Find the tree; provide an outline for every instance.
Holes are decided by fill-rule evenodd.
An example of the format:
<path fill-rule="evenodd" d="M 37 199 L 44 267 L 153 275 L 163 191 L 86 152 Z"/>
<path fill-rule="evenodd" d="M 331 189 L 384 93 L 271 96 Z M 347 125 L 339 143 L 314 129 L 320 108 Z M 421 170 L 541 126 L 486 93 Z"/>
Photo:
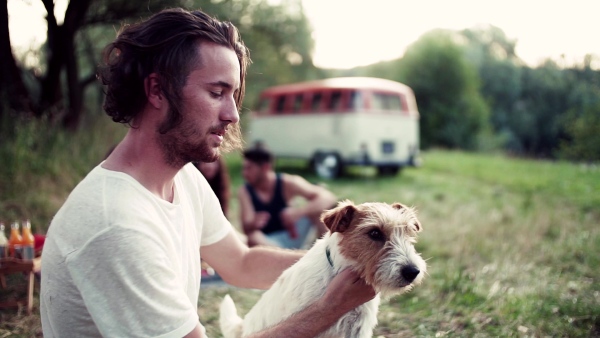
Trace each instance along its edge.
<path fill-rule="evenodd" d="M 517 108 L 513 113 L 510 120 L 513 129 L 521 142 L 522 152 L 531 155 L 547 157 L 551 156 L 558 147 L 560 139 L 564 133 L 561 116 L 569 109 L 567 100 L 571 85 L 571 81 L 565 72 L 552 61 L 549 61 L 537 68 L 523 68 L 522 85 L 522 93 L 517 103 Z"/>
<path fill-rule="evenodd" d="M 275 82 L 291 82 L 307 76 L 316 76 L 317 72 L 310 57 L 312 46 L 308 21 L 301 9 L 300 0 L 287 0 L 276 6 L 269 5 L 268 0 L 223 0 L 219 1 L 153 0 L 142 5 L 134 1 L 112 0 L 78 0 L 69 2 L 63 23 L 59 25 L 54 14 L 54 0 L 41 0 L 47 11 L 48 32 L 42 68 L 46 71 L 36 78 L 38 90 L 27 90 L 21 74 L 25 71 L 15 60 L 11 50 L 8 29 L 7 1 L 3 1 L 0 13 L 0 57 L 8 62 L 2 62 L 2 76 L 0 80 L 0 93 L 3 101 L 14 112 L 42 117 L 72 130 L 77 128 L 85 110 L 84 103 L 85 89 L 92 84 L 97 84 L 95 75 L 102 48 L 115 36 L 115 30 L 123 23 L 138 21 L 168 7 L 200 8 L 219 19 L 233 22 L 239 28 L 246 43 L 252 51 L 252 57 L 256 64 L 249 71 L 248 82 L 254 85 L 247 88 L 250 97 L 256 96 L 259 90 Z"/>
<path fill-rule="evenodd" d="M 8 23 L 8 17 L 7 0 L 4 0 L 0 5 L 0 61 L 0 68 L 2 76 L 0 76 L 0 99 L 5 102 L 8 109 L 22 111 L 31 111 L 29 98 L 29 94 L 20 74 L 20 70 L 12 53 L 9 34 Z M 0 120 L 3 119 L 3 113 L 4 109 L 0 109 Z M 0 108 L 5 108 L 4 105 Z"/>
<path fill-rule="evenodd" d="M 476 71 L 470 66 L 465 57 L 464 49 L 456 42 L 455 35 L 450 31 L 436 30 L 425 34 L 416 42 L 408 48 L 400 63 L 400 70 L 399 79 L 411 87 L 415 93 L 421 116 L 421 144 L 426 148 L 432 146 L 440 146 L 452 148 L 475 149 L 477 145 L 477 137 L 488 127 L 488 107 L 478 91 L 478 80 Z"/>
<path fill-rule="evenodd" d="M 223 0 L 217 3 L 209 2 L 201 6 L 203 10 L 212 13 L 221 19 L 233 22 L 240 30 L 243 40 L 251 52 L 252 64 L 248 69 L 246 96 L 244 103 L 245 108 L 253 108 L 260 92 L 267 87 L 277 84 L 289 83 L 321 77 L 323 73 L 313 65 L 311 54 L 314 44 L 311 35 L 311 30 L 308 20 L 304 14 L 300 0 L 283 0 L 277 5 L 273 5 L 265 0 Z"/>
<path fill-rule="evenodd" d="M 515 53 L 516 41 L 508 39 L 503 31 L 498 27 L 486 25 L 463 30 L 459 34 L 466 39 L 465 44 L 466 57 L 473 66 L 477 69 L 481 85 L 480 90 L 481 94 L 490 107 L 490 121 L 494 132 L 501 134 L 509 143 L 514 133 L 511 126 L 512 112 L 516 110 L 522 91 L 522 71 L 524 64 Z"/>
<path fill-rule="evenodd" d="M 51 121 L 59 121 L 65 128 L 74 129 L 78 126 L 83 107 L 83 93 L 85 88 L 92 83 L 95 76 L 95 72 L 80 77 L 79 53 L 77 39 L 85 45 L 92 45 L 81 32 L 99 25 L 109 25 L 117 23 L 125 18 L 139 16 L 148 13 L 149 6 L 140 6 L 133 2 L 110 0 L 105 1 L 95 0 L 84 0 L 70 1 L 65 13 L 63 24 L 58 24 L 54 12 L 54 0 L 41 0 L 47 12 L 47 38 L 44 48 L 46 58 L 43 62 L 44 73 L 37 79 L 39 87 L 39 96 L 34 97 L 29 93 L 20 96 L 26 95 L 28 99 L 18 99 L 28 104 L 18 104 L 8 89 L 3 92 L 8 95 L 9 106 L 21 114 L 32 112 L 35 116 L 47 118 Z M 15 82 L 19 93 L 23 93 L 18 84 L 23 83 L 22 74 L 23 70 L 15 63 L 12 67 L 9 63 L 11 77 L 1 77 L 2 88 L 11 88 Z M 7 0 L 1 5 L 4 12 L 0 12 L 1 20 L 1 33 L 8 37 Z M 14 60 L 10 46 L 10 41 L 7 37 L 8 45 L 3 42 L 0 51 L 3 56 L 7 54 L 7 60 Z M 152 3 L 158 7 L 177 4 L 177 1 L 158 0 Z M 63 91 L 63 87 L 67 87 L 68 95 L 66 99 Z M 66 80 L 63 85 L 63 75 Z"/>
<path fill-rule="evenodd" d="M 65 68 L 69 99 L 69 105 L 63 121 L 64 126 L 70 129 L 76 129 L 81 113 L 83 100 L 82 96 L 83 90 L 79 82 L 79 74 L 75 49 L 75 35 L 84 22 L 85 16 L 91 4 L 91 0 L 70 1 L 62 25 L 58 25 L 54 12 L 54 0 L 42 0 L 48 14 L 47 19 L 48 26 L 47 31 L 47 72 L 41 80 L 41 95 L 36 113 L 39 117 L 45 112 L 52 111 L 51 107 L 60 107 L 63 95 L 61 91 L 61 74 Z"/>
<path fill-rule="evenodd" d="M 571 110 L 567 115 L 565 124 L 567 133 L 569 138 L 561 142 L 559 152 L 559 156 L 570 160 L 592 162 L 596 162 L 600 161 L 600 103 L 594 106 L 586 107 L 582 114 L 578 114 L 575 110 Z"/>

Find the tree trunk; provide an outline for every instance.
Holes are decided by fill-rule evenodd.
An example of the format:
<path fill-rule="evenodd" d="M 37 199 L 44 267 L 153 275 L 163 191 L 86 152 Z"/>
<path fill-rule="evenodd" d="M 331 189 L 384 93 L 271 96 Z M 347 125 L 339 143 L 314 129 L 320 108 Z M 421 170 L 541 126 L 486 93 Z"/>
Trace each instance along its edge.
<path fill-rule="evenodd" d="M 9 34 L 8 17 L 7 0 L 0 1 L 0 61 L 0 94 L 0 99 L 8 104 L 9 108 L 20 113 L 27 112 L 31 112 L 31 103 L 28 91 L 24 84 L 20 70 L 12 53 Z M 0 107 L 0 121 L 6 113 L 3 111 L 4 103 Z"/>
<path fill-rule="evenodd" d="M 77 60 L 75 53 L 75 48 L 73 44 L 73 40 L 67 42 L 68 46 L 67 47 L 66 67 L 67 77 L 67 84 L 69 91 L 69 106 L 67 113 L 64 117 L 62 122 L 64 127 L 73 131 L 77 129 L 81 117 L 83 105 L 83 86 L 80 85 L 78 73 Z"/>
<path fill-rule="evenodd" d="M 85 15 L 89 8 L 92 0 L 79 0 L 70 2 L 65 15 L 64 28 L 69 31 L 68 35 L 69 39 L 65 42 L 67 46 L 66 62 L 67 78 L 67 83 L 69 91 L 69 108 L 63 120 L 63 125 L 70 130 L 75 130 L 78 126 L 81 119 L 83 108 L 83 99 L 84 87 L 80 84 L 78 66 L 76 52 L 74 42 L 76 33 L 80 28 L 84 21 Z"/>
<path fill-rule="evenodd" d="M 45 75 L 41 81 L 41 90 L 38 108 L 36 112 L 37 116 L 41 116 L 46 114 L 53 118 L 57 111 L 63 110 L 59 105 L 62 100 L 62 94 L 60 76 L 64 64 L 66 47 L 65 42 L 67 38 L 62 26 L 58 26 L 54 13 L 54 5 L 53 0 L 42 0 L 47 12 L 47 43 L 47 70 Z"/>
<path fill-rule="evenodd" d="M 41 108 L 40 114 L 51 112 L 64 109 L 59 105 L 62 101 L 61 80 L 61 72 L 66 66 L 67 76 L 67 82 L 69 102 L 68 109 L 64 115 L 62 122 L 63 126 L 73 130 L 77 128 L 82 111 L 83 101 L 83 91 L 80 86 L 76 52 L 74 44 L 76 33 L 82 25 L 83 20 L 92 0 L 84 0 L 70 1 L 65 16 L 64 23 L 59 27 L 53 14 L 53 0 L 42 0 L 48 12 L 48 50 L 49 58 L 46 76 L 42 81 Z"/>

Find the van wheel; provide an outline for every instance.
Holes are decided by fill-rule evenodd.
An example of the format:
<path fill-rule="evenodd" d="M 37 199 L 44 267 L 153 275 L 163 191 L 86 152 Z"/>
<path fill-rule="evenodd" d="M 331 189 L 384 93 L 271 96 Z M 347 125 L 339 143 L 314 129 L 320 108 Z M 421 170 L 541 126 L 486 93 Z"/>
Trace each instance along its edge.
<path fill-rule="evenodd" d="M 339 155 L 332 153 L 319 153 L 314 156 L 314 169 L 316 174 L 320 177 L 326 179 L 334 179 L 340 176 L 342 173 L 343 166 Z"/>
<path fill-rule="evenodd" d="M 397 175 L 400 170 L 400 166 L 391 165 L 388 165 L 384 166 L 378 166 L 377 169 L 378 175 L 383 176 L 393 176 Z"/>

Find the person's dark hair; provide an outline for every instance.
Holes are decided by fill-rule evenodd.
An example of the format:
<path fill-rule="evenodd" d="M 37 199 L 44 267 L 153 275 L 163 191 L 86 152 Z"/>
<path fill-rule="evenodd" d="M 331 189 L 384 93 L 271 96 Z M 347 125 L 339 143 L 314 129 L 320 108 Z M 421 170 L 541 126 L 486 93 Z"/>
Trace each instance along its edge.
<path fill-rule="evenodd" d="M 229 200 L 231 196 L 231 192 L 230 187 L 231 186 L 230 179 L 227 167 L 222 157 L 217 158 L 218 170 L 215 176 L 211 178 L 206 178 L 208 182 L 218 199 L 221 205 L 222 210 L 225 216 L 228 217 L 229 204 Z M 194 166 L 200 170 L 200 164 L 197 162 L 193 162 Z"/>
<path fill-rule="evenodd" d="M 247 160 L 260 165 L 270 163 L 272 163 L 273 159 L 273 155 L 267 150 L 263 148 L 252 148 L 245 151 L 244 150 L 243 157 Z"/>
<path fill-rule="evenodd" d="M 240 65 L 240 89 L 237 94 L 236 105 L 240 111 L 245 89 L 245 78 L 249 61 L 249 51 L 243 43 L 236 27 L 231 22 L 222 22 L 200 11 L 188 11 L 177 8 L 164 10 L 154 15 L 145 21 L 123 27 L 115 40 L 105 48 L 103 58 L 104 64 L 100 67 L 98 76 L 105 86 L 106 97 L 103 110 L 116 122 L 129 124 L 143 108 L 147 100 L 144 88 L 144 79 L 152 73 L 157 73 L 161 88 L 171 108 L 167 122 L 162 125 L 159 131 L 164 133 L 181 123 L 181 91 L 187 80 L 187 76 L 199 62 L 198 41 L 212 42 L 232 49 L 237 55 Z M 238 125 L 233 128 L 240 130 Z"/>

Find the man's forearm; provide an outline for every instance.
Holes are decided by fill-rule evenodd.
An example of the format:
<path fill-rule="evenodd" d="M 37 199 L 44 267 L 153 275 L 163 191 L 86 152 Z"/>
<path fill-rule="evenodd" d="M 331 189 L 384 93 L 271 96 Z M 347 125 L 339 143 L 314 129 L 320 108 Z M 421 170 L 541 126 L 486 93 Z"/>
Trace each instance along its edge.
<path fill-rule="evenodd" d="M 321 301 L 317 301 L 303 310 L 295 314 L 276 325 L 259 332 L 251 334 L 246 338 L 263 338 L 274 337 L 301 338 L 314 337 L 326 330 L 338 320 L 346 312 L 340 312 L 330 308 L 327 309 L 323 306 Z"/>
<path fill-rule="evenodd" d="M 267 289 L 274 283 L 281 273 L 300 259 L 305 253 L 305 251 L 299 250 L 290 250 L 272 247 L 266 247 L 259 246 L 250 248 L 248 253 L 245 256 L 242 264 L 243 272 L 241 275 L 246 276 L 239 286 L 262 289 Z"/>
<path fill-rule="evenodd" d="M 334 206 L 336 202 L 336 198 L 331 192 L 327 192 L 313 199 L 308 201 L 302 208 L 302 212 L 305 216 L 309 216 L 319 214 L 325 210 L 330 208 Z"/>

